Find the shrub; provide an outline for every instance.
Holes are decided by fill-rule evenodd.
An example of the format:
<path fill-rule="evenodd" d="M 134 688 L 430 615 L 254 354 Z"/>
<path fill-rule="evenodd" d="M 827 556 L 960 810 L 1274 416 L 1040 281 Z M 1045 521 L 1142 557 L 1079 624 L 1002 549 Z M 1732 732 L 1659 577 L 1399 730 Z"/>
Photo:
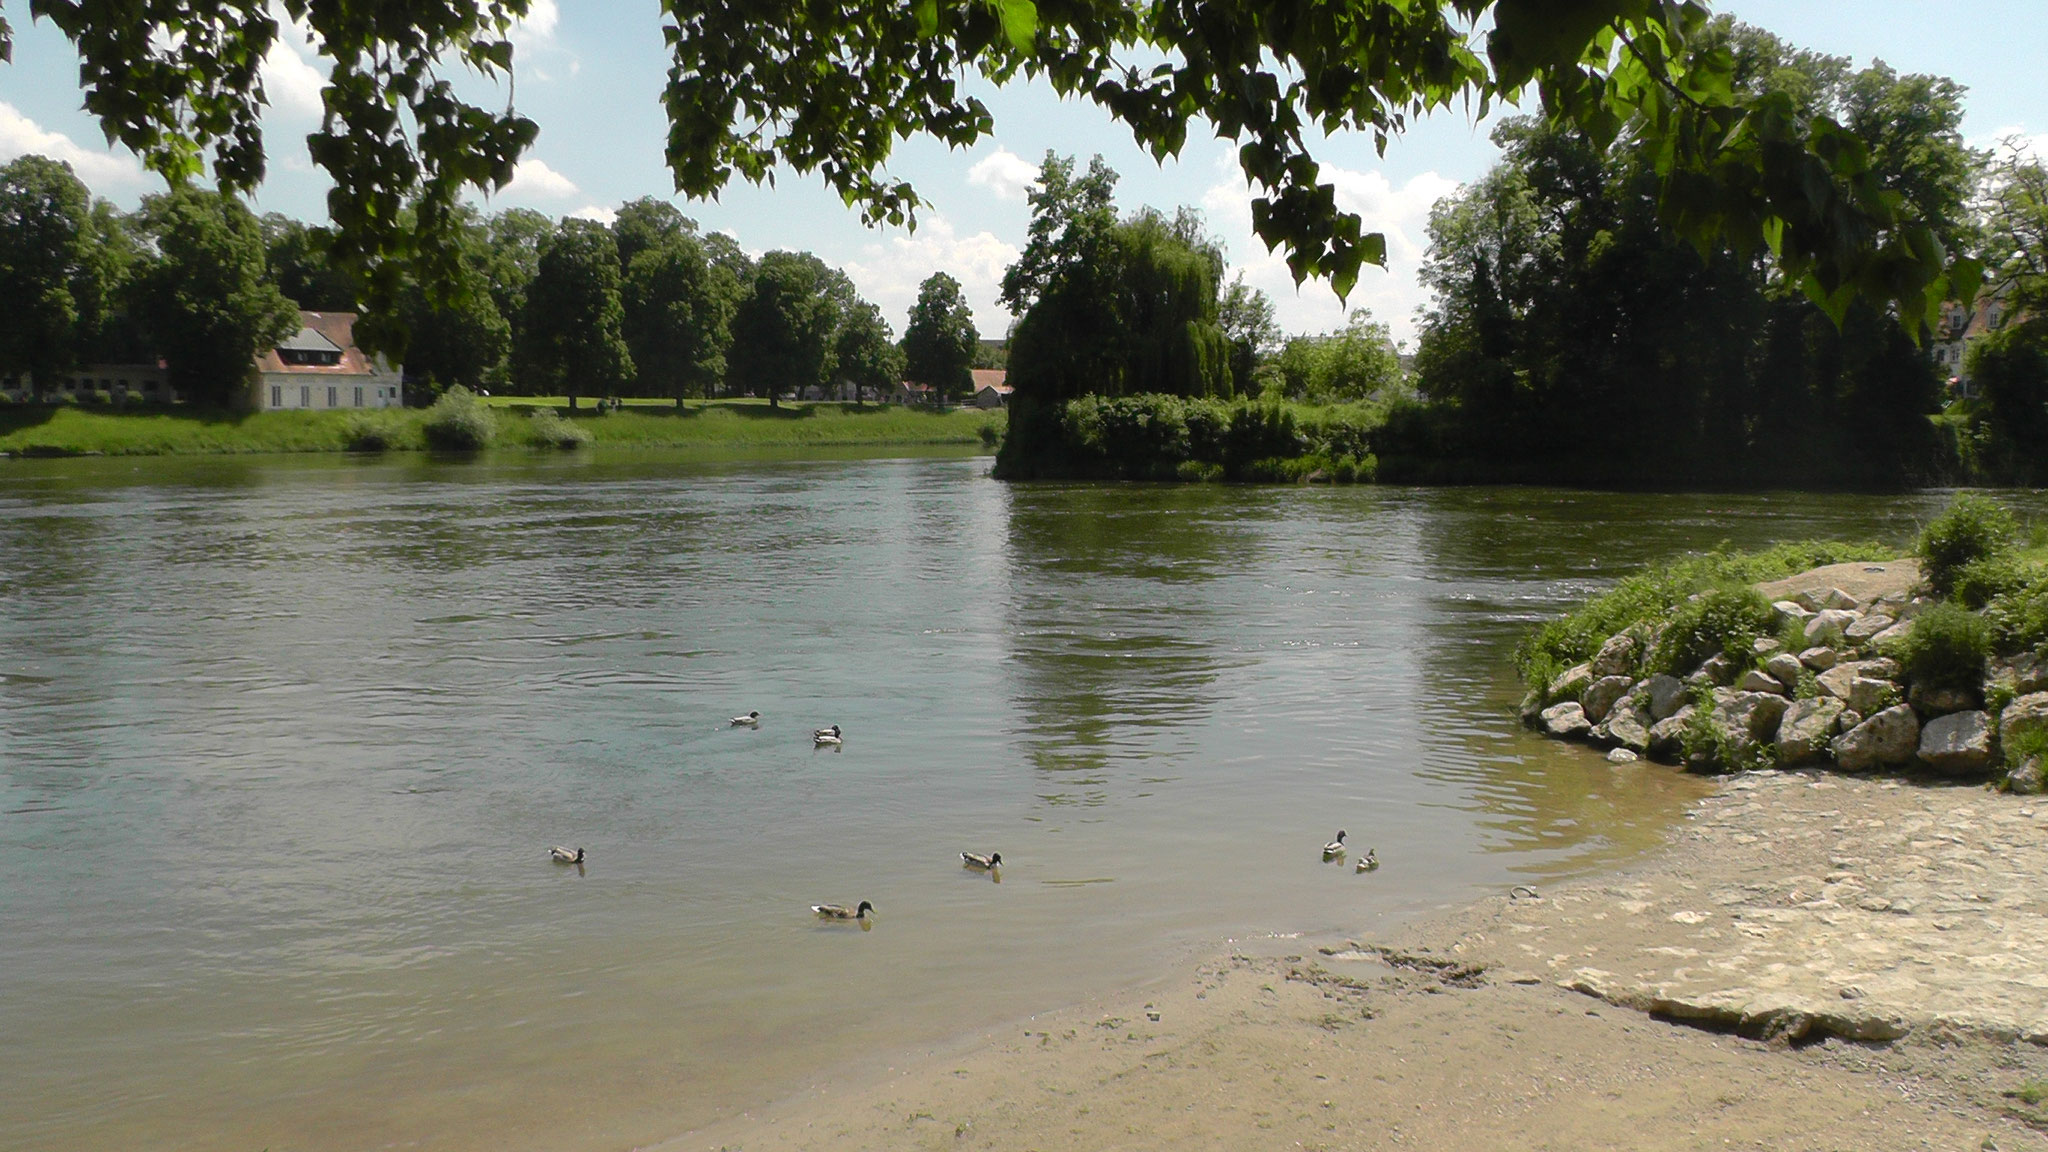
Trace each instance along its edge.
<path fill-rule="evenodd" d="M 435 401 L 421 429 L 430 447 L 443 450 L 474 451 L 488 446 L 495 436 L 496 428 L 492 412 L 466 388 L 458 385 L 448 389 Z"/>
<path fill-rule="evenodd" d="M 2017 524 L 2009 511 L 1993 500 L 1972 494 L 1963 494 L 1923 529 L 1915 551 L 1923 562 L 1929 585 L 1937 596 L 1947 597 L 1952 593 L 1957 576 L 1967 565 L 1995 555 L 2011 546 L 2017 536 Z"/>
<path fill-rule="evenodd" d="M 1677 606 L 1650 656 L 1651 667 L 1682 676 L 1716 654 L 1724 654 L 1741 666 L 1755 662 L 1754 641 L 1771 629 L 1773 611 L 1762 595 L 1747 585 L 1733 585 L 1712 589 Z"/>
<path fill-rule="evenodd" d="M 341 436 L 348 451 L 373 453 L 386 451 L 394 447 L 397 439 L 397 430 L 386 420 L 367 414 L 354 414 L 344 423 Z"/>
<path fill-rule="evenodd" d="M 977 429 L 977 434 L 984 448 L 995 448 L 1002 437 L 1003 428 L 1001 422 L 993 418 L 983 420 Z"/>
<path fill-rule="evenodd" d="M 1994 597 L 1985 607 L 1984 616 L 1992 635 L 1993 645 L 1997 651 L 2010 654 L 2033 650 L 2048 654 L 2048 573 L 2037 573 L 2023 586 Z"/>
<path fill-rule="evenodd" d="M 110 406 L 114 400 L 113 394 L 110 390 L 102 389 L 94 389 L 87 393 L 84 398 L 89 403 L 99 406 Z"/>
<path fill-rule="evenodd" d="M 2037 569 L 2009 552 L 1985 557 L 1969 562 L 1954 574 L 1952 581 L 1951 600 L 1971 610 L 1981 610 L 1996 598 L 2021 590 L 2033 579 L 2038 579 L 2041 574 Z"/>
<path fill-rule="evenodd" d="M 592 435 L 589 430 L 563 418 L 551 408 L 541 407 L 531 410 L 528 431 L 537 444 L 566 450 L 578 448 L 590 442 Z"/>
<path fill-rule="evenodd" d="M 1909 681 L 1931 687 L 1950 688 L 1975 688 L 1981 685 L 1985 663 L 1992 650 L 1992 632 L 1987 620 L 1950 602 L 1932 605 L 1917 617 L 1910 632 L 1889 647 Z"/>

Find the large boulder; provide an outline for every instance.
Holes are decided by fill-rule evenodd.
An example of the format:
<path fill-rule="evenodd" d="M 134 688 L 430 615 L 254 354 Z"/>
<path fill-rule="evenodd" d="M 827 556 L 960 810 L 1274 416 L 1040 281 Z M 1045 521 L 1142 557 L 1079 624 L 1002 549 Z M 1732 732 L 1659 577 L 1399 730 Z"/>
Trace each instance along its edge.
<path fill-rule="evenodd" d="M 2048 768 L 2048 763 L 2041 754 L 2025 758 L 2009 770 L 2005 782 L 2007 789 L 2012 792 L 2025 795 L 2041 793 L 2044 789 L 2044 768 Z"/>
<path fill-rule="evenodd" d="M 1765 662 L 1764 669 L 1783 686 L 1787 692 L 1795 691 L 1805 668 L 1800 658 L 1789 653 L 1780 652 L 1770 656 Z"/>
<path fill-rule="evenodd" d="M 1848 627 L 1858 619 L 1857 613 L 1845 610 L 1830 608 L 1819 612 L 1806 622 L 1803 633 L 1809 646 L 1835 643 L 1842 640 Z"/>
<path fill-rule="evenodd" d="M 1592 676 L 1598 678 L 1629 675 L 1633 670 L 1637 651 L 1637 641 L 1624 633 L 1610 638 L 1604 643 L 1590 663 L 1589 669 Z"/>
<path fill-rule="evenodd" d="M 1563 738 L 1573 738 L 1585 736 L 1592 727 L 1581 704 L 1575 701 L 1566 701 L 1547 708 L 1540 715 L 1540 722 L 1544 731 L 1551 736 Z"/>
<path fill-rule="evenodd" d="M 1775 740 L 1777 756 L 1781 764 L 1792 765 L 1819 758 L 1827 752 L 1839 716 L 1844 710 L 1842 703 L 1830 697 L 1793 701 L 1780 721 Z"/>
<path fill-rule="evenodd" d="M 1889 680 L 1859 676 L 1852 681 L 1847 700 L 1848 708 L 1867 715 L 1873 715 L 1899 702 L 1904 697 L 1898 685 Z"/>
<path fill-rule="evenodd" d="M 1907 620 L 1895 624 L 1872 637 L 1870 643 L 1871 647 L 1882 650 L 1903 639 L 1910 634 L 1913 628 L 1913 621 Z"/>
<path fill-rule="evenodd" d="M 1670 716 L 1655 723 L 1650 729 L 1648 750 L 1651 757 L 1667 760 L 1675 759 L 1681 745 L 1683 733 L 1696 710 L 1694 705 L 1686 704 Z"/>
<path fill-rule="evenodd" d="M 1821 692 L 1847 702 L 1850 698 L 1854 682 L 1859 678 L 1890 680 L 1898 678 L 1899 668 L 1895 661 L 1887 659 L 1873 659 L 1841 662 L 1817 675 Z"/>
<path fill-rule="evenodd" d="M 1810 589 L 1801 592 L 1793 597 L 1794 601 L 1816 613 L 1827 610 L 1855 609 L 1859 603 L 1855 598 L 1839 588 L 1828 587 Z"/>
<path fill-rule="evenodd" d="M 1751 669 L 1741 675 L 1734 686 L 1738 692 L 1764 692 L 1783 696 L 1788 694 L 1789 690 L 1779 679 L 1762 670 Z"/>
<path fill-rule="evenodd" d="M 2000 745 L 2009 758 L 2024 750 L 2022 746 L 2034 740 L 2048 738 L 2048 691 L 2021 696 L 2007 705 L 2000 716 L 1999 731 Z"/>
<path fill-rule="evenodd" d="M 1972 688 L 1935 687 L 1920 681 L 1912 685 L 1908 694 L 1908 701 L 1923 718 L 1973 710 L 1982 707 L 1982 701 L 1978 692 Z"/>
<path fill-rule="evenodd" d="M 1896 622 L 1893 617 L 1875 613 L 1863 615 L 1844 629 L 1843 634 L 1846 640 L 1853 644 L 1861 645 L 1869 643 L 1873 638 L 1891 628 Z"/>
<path fill-rule="evenodd" d="M 1554 679 L 1548 687 L 1547 695 L 1554 700 L 1577 699 L 1583 690 L 1593 679 L 1589 663 L 1581 663 L 1565 670 Z"/>
<path fill-rule="evenodd" d="M 1835 649 L 1824 646 L 1808 647 L 1797 655 L 1803 665 L 1817 673 L 1832 669 L 1839 661 L 1839 654 Z"/>
<path fill-rule="evenodd" d="M 1646 679 L 1639 688 L 1639 693 L 1647 704 L 1653 721 L 1662 721 L 1676 713 L 1687 702 L 1687 689 L 1681 680 L 1667 674 L 1660 674 Z"/>
<path fill-rule="evenodd" d="M 1631 679 L 1624 675 L 1608 675 L 1595 680 L 1580 693 L 1580 700 L 1589 721 L 1596 724 L 1604 720 L 1617 701 L 1628 693 L 1633 684 Z"/>
<path fill-rule="evenodd" d="M 1780 720 L 1790 705 L 1784 696 L 1774 693 L 1723 690 L 1715 692 L 1714 721 L 1730 739 L 1741 745 L 1770 741 L 1774 737 Z"/>
<path fill-rule="evenodd" d="M 1606 717 L 1592 729 L 1590 736 L 1596 742 L 1616 746 L 1640 754 L 1647 751 L 1650 743 L 1649 731 L 1654 722 L 1644 704 L 1632 695 L 1616 703 Z"/>
<path fill-rule="evenodd" d="M 2016 697 L 2048 691 L 2048 658 L 2029 653 L 1993 662 L 1986 682 L 2007 684 Z"/>
<path fill-rule="evenodd" d="M 1800 603 L 1790 600 L 1780 600 L 1772 604 L 1774 627 L 1782 628 L 1787 622 L 1797 622 L 1803 627 L 1805 621 L 1811 618 L 1815 613 Z"/>
<path fill-rule="evenodd" d="M 1918 755 L 1931 769 L 1949 776 L 1965 776 L 1979 774 L 1989 769 L 1993 763 L 1992 731 L 1988 713 L 1973 710 L 1953 712 L 1933 719 L 1921 728 Z"/>
<path fill-rule="evenodd" d="M 1919 720 L 1908 705 L 1899 704 L 1872 715 L 1833 742 L 1832 750 L 1838 765 L 1846 771 L 1866 771 L 1885 766 L 1904 764 L 1917 754 L 1919 743 Z"/>
<path fill-rule="evenodd" d="M 1697 682 L 1709 687 L 1725 686 L 1732 682 L 1737 670 L 1737 665 L 1724 654 L 1718 653 L 1704 661 L 1693 674 L 1687 678 L 1688 682 Z"/>

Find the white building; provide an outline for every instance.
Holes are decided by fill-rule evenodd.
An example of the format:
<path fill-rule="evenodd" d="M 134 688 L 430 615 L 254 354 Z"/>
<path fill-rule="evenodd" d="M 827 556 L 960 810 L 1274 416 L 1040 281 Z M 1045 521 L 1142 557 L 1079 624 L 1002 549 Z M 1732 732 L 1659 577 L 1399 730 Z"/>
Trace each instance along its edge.
<path fill-rule="evenodd" d="M 261 410 L 401 407 L 403 403 L 402 366 L 389 365 L 381 357 L 369 355 L 355 345 L 352 333 L 355 313 L 301 311 L 301 329 L 273 349 L 258 357 L 252 405 Z"/>

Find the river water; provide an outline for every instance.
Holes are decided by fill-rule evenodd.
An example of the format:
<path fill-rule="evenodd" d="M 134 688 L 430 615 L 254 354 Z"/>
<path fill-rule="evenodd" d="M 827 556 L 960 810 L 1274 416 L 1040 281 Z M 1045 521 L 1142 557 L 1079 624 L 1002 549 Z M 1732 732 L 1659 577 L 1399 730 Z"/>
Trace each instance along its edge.
<path fill-rule="evenodd" d="M 588 454 L 455 461 L 262 458 L 6 462 L 0 474 L 0 1037 L 0 1148 L 29 1149 L 622 1148 L 671 1136 L 843 1069 L 868 1069 L 969 1031 L 1155 975 L 1174 959 L 1244 934 L 1366 928 L 1519 881 L 1583 871 L 1657 844 L 1700 788 L 1665 769 L 1623 768 L 1518 731 L 1506 655 L 1527 627 L 1618 574 L 1687 549 L 1816 535 L 1906 539 L 1939 497 L 1620 495 L 1517 490 L 999 484 L 981 455 L 724 459 Z M 1376 874 L 1321 864 L 1316 849 L 1341 827 L 1385 862 Z M 879 909 L 871 930 L 819 923 L 806 905 L 867 900 Z M 959 868 L 960 850 L 1003 853 L 1000 881 Z M 583 868 L 548 861 L 555 843 L 586 847 Z M 844 746 L 814 750 L 811 729 L 836 722 Z M 757 708 L 758 731 L 725 723 Z"/>

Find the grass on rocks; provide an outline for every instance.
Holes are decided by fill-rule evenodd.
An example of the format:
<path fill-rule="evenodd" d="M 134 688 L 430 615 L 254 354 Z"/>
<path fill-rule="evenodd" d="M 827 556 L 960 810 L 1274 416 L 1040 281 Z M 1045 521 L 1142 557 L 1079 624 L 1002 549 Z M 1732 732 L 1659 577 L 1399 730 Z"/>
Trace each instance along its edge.
<path fill-rule="evenodd" d="M 582 442 L 600 446 L 742 448 L 881 445 L 986 445 L 1001 434 L 1005 414 L 962 407 L 940 413 L 903 407 L 828 403 L 787 404 L 772 409 L 763 401 L 692 401 L 679 410 L 670 402 L 632 403 L 602 416 L 586 404 L 574 413 L 543 398 L 477 399 L 464 436 L 488 429 L 487 442 L 497 448 L 573 447 Z M 28 456 L 225 454 L 425 450 L 435 410 L 385 409 L 254 412 L 209 412 L 186 409 L 104 410 L 72 405 L 0 407 L 0 453 Z"/>

